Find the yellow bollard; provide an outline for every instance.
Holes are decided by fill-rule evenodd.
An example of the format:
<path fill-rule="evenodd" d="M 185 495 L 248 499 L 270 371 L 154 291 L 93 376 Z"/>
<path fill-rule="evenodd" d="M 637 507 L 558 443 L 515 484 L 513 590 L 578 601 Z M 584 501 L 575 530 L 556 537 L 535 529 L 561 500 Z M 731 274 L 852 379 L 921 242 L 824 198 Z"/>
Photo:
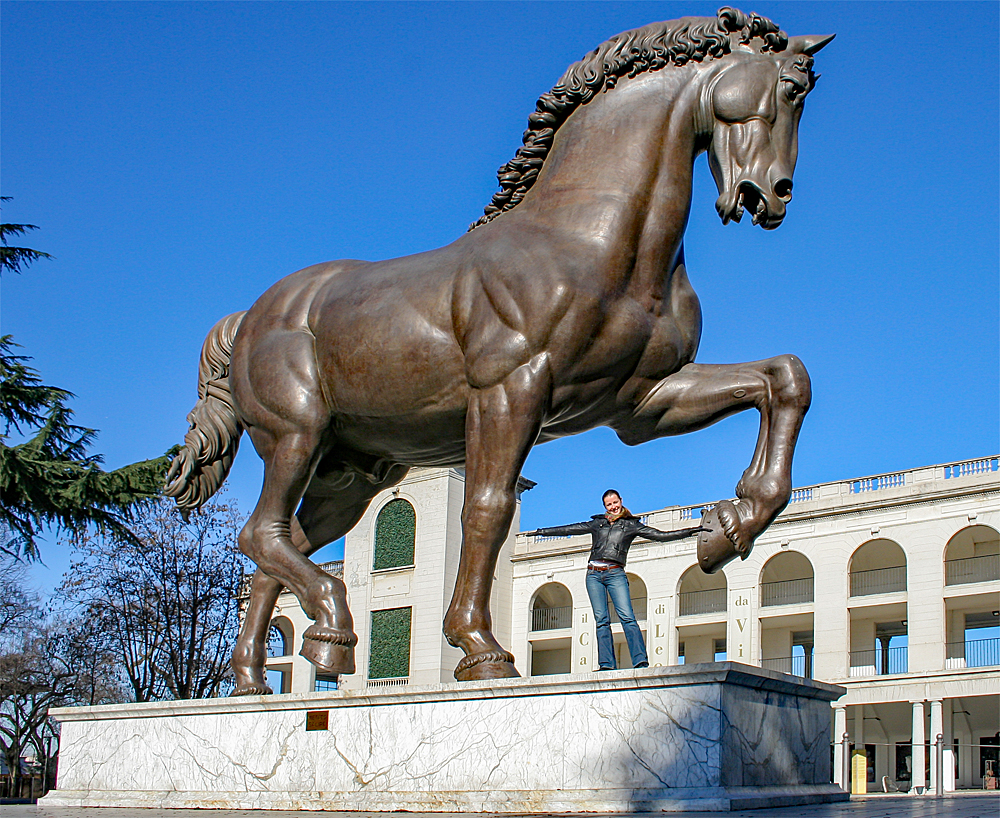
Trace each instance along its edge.
<path fill-rule="evenodd" d="M 852 758 L 852 773 L 851 790 L 852 794 L 867 794 L 867 756 L 864 749 L 855 749 Z"/>

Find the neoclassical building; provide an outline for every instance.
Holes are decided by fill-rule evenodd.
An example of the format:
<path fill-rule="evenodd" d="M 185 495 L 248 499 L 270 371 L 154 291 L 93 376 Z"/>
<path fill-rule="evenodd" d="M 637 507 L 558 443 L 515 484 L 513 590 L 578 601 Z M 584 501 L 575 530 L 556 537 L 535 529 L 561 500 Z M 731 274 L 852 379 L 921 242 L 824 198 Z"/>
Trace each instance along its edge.
<path fill-rule="evenodd" d="M 996 769 L 1000 738 L 1000 463 L 993 457 L 797 488 L 788 507 L 758 541 L 750 557 L 709 576 L 697 568 L 695 538 L 668 543 L 637 541 L 630 550 L 628 568 L 633 604 L 645 636 L 652 665 L 733 661 L 843 685 L 848 693 L 833 705 L 833 736 L 848 738 L 854 789 L 934 787 L 940 774 L 944 790 L 982 786 L 987 769 Z M 460 469 L 415 469 L 401 485 L 377 498 L 346 540 L 344 561 L 327 567 L 344 573 L 358 637 L 358 673 L 338 680 L 343 689 L 452 682 L 452 670 L 462 654 L 444 641 L 440 627 L 457 571 L 464 478 Z M 593 619 L 584 581 L 590 537 L 545 538 L 517 534 L 520 507 L 498 563 L 492 606 L 497 637 L 514 652 L 522 676 L 591 672 L 596 665 Z M 275 688 L 289 693 L 334 687 L 336 680 L 317 678 L 311 665 L 296 655 L 307 621 L 293 596 L 284 593 L 277 606 L 269 666 Z M 705 506 L 669 507 L 642 515 L 649 525 L 666 530 L 695 526 Z M 629 653 L 619 624 L 613 625 L 619 667 L 629 667 Z M 833 746 L 835 778 L 840 782 L 845 742 Z M 534 484 L 522 479 L 521 492 Z"/>

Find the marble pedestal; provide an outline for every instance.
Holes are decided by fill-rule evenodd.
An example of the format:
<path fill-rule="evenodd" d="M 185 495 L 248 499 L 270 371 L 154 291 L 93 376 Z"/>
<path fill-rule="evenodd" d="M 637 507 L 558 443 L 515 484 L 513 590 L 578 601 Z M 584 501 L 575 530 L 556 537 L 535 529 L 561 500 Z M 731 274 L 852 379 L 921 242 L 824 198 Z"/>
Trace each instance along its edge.
<path fill-rule="evenodd" d="M 733 663 L 686 666 L 404 688 L 363 695 L 349 691 L 58 709 L 51 712 L 62 724 L 58 788 L 42 800 L 42 805 L 251 809 L 531 813 L 726 810 L 846 799 L 848 795 L 830 783 L 830 702 L 842 696 L 844 688 Z M 307 714 L 317 712 L 309 726 L 326 721 L 327 729 L 307 729 Z"/>

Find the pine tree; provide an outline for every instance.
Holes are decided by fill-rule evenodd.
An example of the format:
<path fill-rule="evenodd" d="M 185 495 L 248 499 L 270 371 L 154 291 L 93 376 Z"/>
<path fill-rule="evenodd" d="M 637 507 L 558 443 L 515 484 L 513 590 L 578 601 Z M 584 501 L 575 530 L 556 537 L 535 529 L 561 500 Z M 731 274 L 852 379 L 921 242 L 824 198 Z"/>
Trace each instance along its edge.
<path fill-rule="evenodd" d="M 0 439 L 0 526 L 8 529 L 8 539 L 0 544 L 0 550 L 34 559 L 38 556 L 36 538 L 46 524 L 79 536 L 92 524 L 101 532 L 132 540 L 128 524 L 136 504 L 159 495 L 169 461 L 167 456 L 139 462 L 106 473 L 100 467 L 102 457 L 87 452 L 97 432 L 72 423 L 73 412 L 65 404 L 71 393 L 42 383 L 37 373 L 25 364 L 28 359 L 13 353 L 11 336 L 0 337 L 0 418 L 4 426 Z M 8 445 L 8 437 L 12 429 L 28 439 L 16 445 Z"/>
<path fill-rule="evenodd" d="M 24 224 L 5 224 L 0 224 L 0 274 L 5 271 L 7 272 L 20 273 L 22 268 L 41 258 L 51 258 L 50 254 L 28 248 L 8 246 L 8 237 L 12 236 L 23 235 L 29 230 L 38 229 L 36 225 Z M 12 197 L 0 197 L 0 201 L 9 201 Z"/>
<path fill-rule="evenodd" d="M 32 559 L 38 557 L 36 538 L 44 526 L 52 526 L 73 535 L 80 535 L 90 526 L 125 539 L 135 540 L 127 525 L 137 504 L 160 494 L 170 454 L 105 473 L 100 467 L 102 457 L 87 452 L 97 432 L 72 423 L 72 411 L 66 404 L 71 392 L 43 384 L 37 372 L 25 364 L 30 359 L 13 353 L 15 345 L 10 335 L 0 337 L 0 550 Z M 35 226 L 4 224 L 0 226 L 1 248 L 0 271 L 20 272 L 22 267 L 50 255 L 34 250 L 7 246 L 7 235 L 20 235 Z M 27 440 L 16 445 L 7 444 L 12 429 Z"/>

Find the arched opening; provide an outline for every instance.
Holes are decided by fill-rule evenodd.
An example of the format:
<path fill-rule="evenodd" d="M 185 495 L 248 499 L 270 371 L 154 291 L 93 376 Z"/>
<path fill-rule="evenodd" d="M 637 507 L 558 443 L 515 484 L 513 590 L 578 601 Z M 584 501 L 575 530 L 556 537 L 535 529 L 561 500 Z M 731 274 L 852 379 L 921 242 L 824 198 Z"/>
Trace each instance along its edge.
<path fill-rule="evenodd" d="M 1000 665 L 1000 609 L 993 586 L 985 586 L 979 593 L 974 586 L 979 583 L 993 583 L 1000 579 L 1000 534 L 990 526 L 974 525 L 960 530 L 949 539 L 945 549 L 946 667 L 952 669 L 986 667 Z"/>
<path fill-rule="evenodd" d="M 870 596 L 899 594 L 907 590 L 905 553 L 899 544 L 889 539 L 880 538 L 867 541 L 857 548 L 851 558 L 849 571 L 850 597 L 859 601 L 852 603 L 850 614 L 851 635 L 850 676 L 858 677 L 905 673 L 908 667 L 908 636 L 907 603 L 898 596 L 873 601 Z"/>
<path fill-rule="evenodd" d="M 768 560 L 762 569 L 760 581 L 760 603 L 761 607 L 811 603 L 814 598 L 814 572 L 811 563 L 805 555 L 794 551 L 786 551 L 777 554 Z"/>
<path fill-rule="evenodd" d="M 291 683 L 292 667 L 291 663 L 287 658 L 294 652 L 294 626 L 290 619 L 284 616 L 279 616 L 272 619 L 268 629 L 266 672 L 267 683 L 275 693 L 287 693 L 291 691 Z M 277 661 L 282 659 L 286 661 Z"/>
<path fill-rule="evenodd" d="M 294 627 L 291 621 L 285 616 L 275 618 L 271 621 L 268 633 L 267 654 L 269 658 L 278 658 L 290 655 L 292 651 L 294 632 Z"/>
<path fill-rule="evenodd" d="M 811 608 L 781 607 L 811 605 L 814 599 L 814 572 L 811 562 L 804 554 L 794 551 L 781 551 L 766 561 L 760 575 L 761 635 L 760 649 L 761 667 L 811 679 L 814 648 L 813 614 Z"/>
<path fill-rule="evenodd" d="M 529 641 L 530 661 L 530 676 L 562 674 L 571 672 L 572 649 L 569 636 L 555 632 L 572 628 L 573 603 L 572 594 L 566 586 L 558 582 L 550 582 L 540 587 L 534 594 L 531 604 L 531 637 Z"/>
<path fill-rule="evenodd" d="M 945 549 L 946 585 L 956 585 L 1000 580 L 1000 534 L 991 527 L 983 525 L 975 525 L 964 528 L 951 537 Z"/>
<path fill-rule="evenodd" d="M 727 579 L 724 571 L 708 574 L 704 573 L 698 565 L 693 565 L 682 575 L 678 584 L 678 615 L 680 623 L 677 627 L 677 653 L 676 660 L 678 664 L 694 664 L 726 660 L 728 654 L 726 641 Z"/>
<path fill-rule="evenodd" d="M 380 511 L 376 519 L 373 570 L 380 570 L 410 566 L 414 564 L 416 517 L 414 507 L 404 499 L 397 498 L 388 502 Z"/>
<path fill-rule="evenodd" d="M 723 570 L 710 575 L 705 573 L 696 565 L 685 571 L 680 580 L 678 588 L 678 616 L 685 616 L 725 612 L 727 608 L 727 579 Z"/>
<path fill-rule="evenodd" d="M 875 539 L 867 542 L 858 547 L 852 556 L 850 564 L 850 596 L 854 597 L 888 593 L 901 592 L 906 590 L 906 560 L 904 551 L 898 543 L 888 539 Z"/>
<path fill-rule="evenodd" d="M 531 607 L 531 631 L 541 631 L 572 627 L 572 594 L 566 586 L 557 582 L 552 582 L 544 585 L 535 593 Z"/>

